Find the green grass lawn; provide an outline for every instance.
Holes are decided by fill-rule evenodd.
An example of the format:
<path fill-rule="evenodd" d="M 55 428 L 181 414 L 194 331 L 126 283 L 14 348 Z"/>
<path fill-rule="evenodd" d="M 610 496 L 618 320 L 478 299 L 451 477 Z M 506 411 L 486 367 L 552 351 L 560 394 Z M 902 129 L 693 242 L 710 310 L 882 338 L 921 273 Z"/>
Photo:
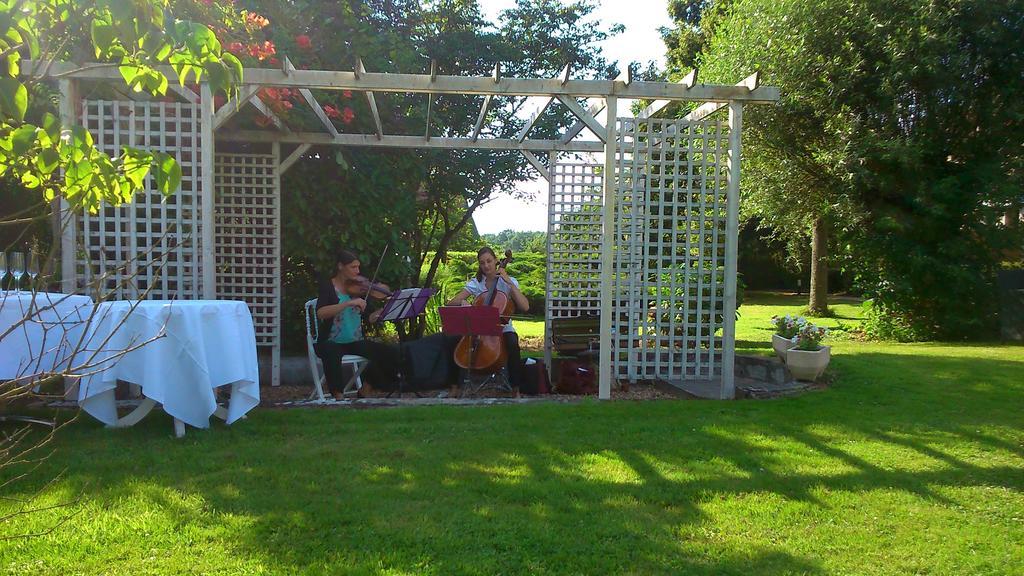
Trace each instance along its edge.
<path fill-rule="evenodd" d="M 86 416 L 63 431 L 53 457 L 29 477 L 4 488 L 4 496 L 27 498 L 60 469 L 65 475 L 41 492 L 41 507 L 79 499 L 69 507 L 20 516 L 0 524 L 5 534 L 41 531 L 71 511 L 77 514 L 51 533 L 35 538 L 0 541 L 0 573 L 11 574 L 746 574 L 1024 574 L 1024 347 L 993 344 L 888 344 L 836 337 L 830 388 L 794 398 L 770 401 L 585 402 L 481 407 L 415 407 L 379 410 L 261 409 L 231 428 L 219 424 L 174 440 L 169 417 L 155 413 L 132 430 L 107 430 Z M 802 299 L 749 293 L 737 330 L 743 351 L 768 352 L 768 317 L 800 310 Z M 837 305 L 838 323 L 856 324 L 858 307 Z M 0 516 L 16 508 L 0 501 Z"/>
<path fill-rule="evenodd" d="M 514 319 L 513 324 L 520 337 L 527 338 L 543 338 L 544 334 L 544 321 L 543 317 L 532 318 Z"/>

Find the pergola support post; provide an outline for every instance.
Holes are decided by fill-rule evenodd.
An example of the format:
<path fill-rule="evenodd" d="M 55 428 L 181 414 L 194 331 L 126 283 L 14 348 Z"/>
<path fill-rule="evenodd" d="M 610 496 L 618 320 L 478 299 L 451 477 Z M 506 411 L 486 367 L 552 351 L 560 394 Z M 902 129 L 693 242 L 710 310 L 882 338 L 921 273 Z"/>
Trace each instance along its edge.
<path fill-rule="evenodd" d="M 599 375 L 599 399 L 610 399 L 612 376 L 612 308 L 614 227 L 616 190 L 615 166 L 617 142 L 616 132 L 617 116 L 617 97 L 613 95 L 606 98 L 607 117 L 606 122 L 605 150 L 602 198 L 603 202 L 601 258 L 601 297 Z"/>
<path fill-rule="evenodd" d="M 554 232 L 555 221 L 554 204 L 556 165 L 558 153 L 553 150 L 548 153 L 549 160 L 548 167 L 549 175 L 548 180 L 548 204 L 547 208 L 548 216 L 545 238 L 545 252 L 547 260 L 550 264 L 550 257 L 552 246 L 551 238 Z M 552 365 L 553 359 L 552 336 L 552 325 L 550 309 L 552 303 L 548 302 L 545 309 L 544 359 L 548 374 L 548 381 L 553 382 L 553 372 Z M 545 269 L 545 294 L 551 294 L 552 280 L 551 266 L 547 265 Z"/>
<path fill-rule="evenodd" d="M 729 127 L 729 139 L 727 205 L 725 251 L 722 368 L 721 399 L 733 399 L 735 395 L 734 369 L 735 365 L 735 327 L 737 283 L 738 237 L 738 215 L 739 211 L 741 140 L 743 103 L 739 102 L 730 102 L 728 123 Z"/>
<path fill-rule="evenodd" d="M 59 227 L 60 238 L 61 278 L 62 293 L 74 293 L 77 283 L 75 261 L 77 226 L 77 219 L 71 210 L 70 205 L 64 197 L 60 196 L 54 207 L 58 212 L 56 220 Z M 78 84 L 75 80 L 67 79 L 61 79 L 58 84 L 61 91 L 59 112 L 62 126 L 68 130 L 77 123 L 76 111 L 79 98 L 78 93 Z"/>
<path fill-rule="evenodd" d="M 275 327 L 274 343 L 272 347 L 271 372 L 271 385 L 275 387 L 280 386 L 281 348 L 281 328 L 279 322 Z M 272 142 L 272 151 L 273 161 L 276 167 L 274 171 L 273 186 L 277 207 L 281 206 L 281 171 L 279 167 L 281 163 L 280 142 Z M 275 226 L 274 239 L 274 248 L 279 256 L 281 252 L 281 215 L 278 208 Z M 283 302 L 283 286 L 281 280 L 281 267 L 280 262 L 276 265 L 278 272 L 275 289 L 278 295 L 278 303 Z"/>
<path fill-rule="evenodd" d="M 214 105 L 212 91 L 208 82 L 202 82 L 201 87 L 200 116 L 201 126 L 201 211 L 201 248 L 202 294 L 204 299 L 216 299 L 216 291 L 214 222 L 215 218 L 214 161 L 215 144 L 214 137 Z"/>

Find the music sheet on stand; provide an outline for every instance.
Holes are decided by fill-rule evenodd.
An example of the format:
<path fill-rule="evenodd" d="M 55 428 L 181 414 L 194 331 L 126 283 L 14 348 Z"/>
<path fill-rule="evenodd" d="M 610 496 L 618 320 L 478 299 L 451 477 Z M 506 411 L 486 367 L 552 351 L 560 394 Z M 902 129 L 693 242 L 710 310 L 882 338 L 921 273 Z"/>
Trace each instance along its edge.
<path fill-rule="evenodd" d="M 392 321 L 407 318 L 415 315 L 423 310 L 417 311 L 415 305 L 418 300 L 423 300 L 423 306 L 434 290 L 417 288 L 406 288 L 395 294 L 378 321 Z"/>

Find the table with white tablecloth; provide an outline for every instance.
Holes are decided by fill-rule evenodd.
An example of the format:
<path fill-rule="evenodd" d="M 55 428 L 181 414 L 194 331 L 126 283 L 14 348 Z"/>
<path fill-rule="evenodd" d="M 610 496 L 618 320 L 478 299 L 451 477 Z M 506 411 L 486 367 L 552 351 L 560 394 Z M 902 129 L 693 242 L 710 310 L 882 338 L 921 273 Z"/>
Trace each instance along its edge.
<path fill-rule="evenodd" d="M 229 425 L 259 404 L 259 384 L 255 332 L 251 314 L 246 304 L 240 301 L 199 300 L 103 302 L 97 305 L 93 321 L 87 331 L 87 340 L 98 349 L 91 361 L 94 373 L 81 379 L 78 401 L 83 410 L 110 426 L 133 424 L 137 418 L 127 421 L 118 417 L 115 390 L 118 379 L 138 385 L 147 402 L 162 404 L 164 411 L 174 418 L 179 435 L 184 432 L 180 422 L 201 428 L 209 427 L 209 417 L 218 410 L 216 388 L 230 385 L 231 394 L 224 418 Z"/>
<path fill-rule="evenodd" d="M 93 307 L 93 301 L 88 296 L 69 294 L 22 291 L 0 291 L 0 376 L 0 380 L 28 378 L 41 373 L 58 372 L 66 370 L 84 332 L 85 323 Z"/>

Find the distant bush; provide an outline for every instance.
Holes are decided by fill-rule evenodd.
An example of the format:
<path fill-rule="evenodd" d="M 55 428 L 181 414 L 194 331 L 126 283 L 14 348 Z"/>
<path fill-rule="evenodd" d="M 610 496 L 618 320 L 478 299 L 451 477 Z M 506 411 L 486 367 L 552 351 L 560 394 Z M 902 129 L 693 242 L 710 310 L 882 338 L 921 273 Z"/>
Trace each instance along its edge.
<path fill-rule="evenodd" d="M 922 341 L 930 339 L 934 332 L 932 328 L 914 322 L 902 315 L 893 312 L 874 300 L 868 299 L 863 302 L 864 319 L 862 325 L 862 329 L 867 336 L 873 339 L 906 342 Z"/>

